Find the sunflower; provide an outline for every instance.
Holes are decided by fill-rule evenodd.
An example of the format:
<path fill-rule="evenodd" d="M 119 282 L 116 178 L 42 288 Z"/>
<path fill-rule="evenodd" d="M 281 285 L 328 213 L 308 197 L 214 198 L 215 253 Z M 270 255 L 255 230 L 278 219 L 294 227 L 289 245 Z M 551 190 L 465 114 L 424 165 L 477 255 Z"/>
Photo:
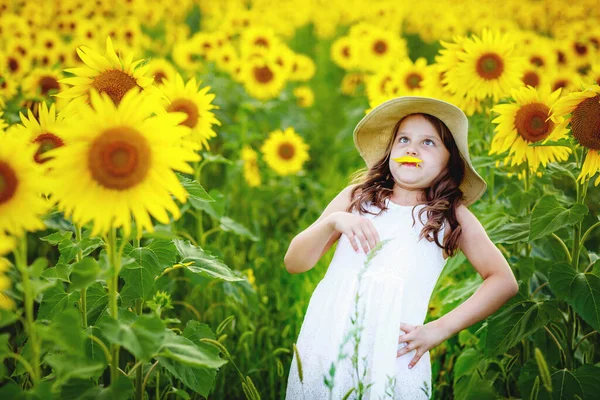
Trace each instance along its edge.
<path fill-rule="evenodd" d="M 510 94 L 510 89 L 522 86 L 520 79 L 522 75 L 522 70 L 525 63 L 521 57 L 513 55 L 514 43 L 509 36 L 488 30 L 484 30 L 481 38 L 475 35 L 462 43 L 463 50 L 456 55 L 460 61 L 455 66 L 448 69 L 444 77 L 444 82 L 452 92 L 480 100 L 492 97 L 494 102 Z"/>
<path fill-rule="evenodd" d="M 600 171 L 600 85 L 594 85 L 589 88 L 580 92 L 574 92 L 562 98 L 554 105 L 553 110 L 555 118 L 566 117 L 566 122 L 570 124 L 571 133 L 580 145 L 588 149 L 582 168 L 581 172 L 577 179 L 579 181 L 587 180 Z M 596 186 L 600 184 L 600 175 L 593 184 Z"/>
<path fill-rule="evenodd" d="M 500 115 L 491 122 L 498 124 L 495 129 L 496 134 L 492 141 L 489 154 L 498 154 L 510 149 L 509 154 L 512 158 L 512 165 L 520 165 L 526 161 L 532 171 L 537 171 L 540 163 L 546 166 L 548 162 L 563 161 L 568 159 L 571 149 L 564 146 L 529 146 L 529 144 L 550 140 L 556 141 L 567 136 L 566 122 L 559 120 L 555 122 L 551 120 L 553 116 L 551 109 L 560 94 L 560 89 L 551 93 L 549 85 L 545 85 L 538 89 L 531 87 L 522 87 L 511 91 L 515 103 L 501 104 L 491 108 Z"/>
<path fill-rule="evenodd" d="M 549 71 L 545 74 L 544 79 L 550 86 L 552 90 L 562 89 L 563 96 L 569 93 L 578 89 L 582 81 L 581 77 L 575 72 L 574 72 L 569 68 L 556 68 Z"/>
<path fill-rule="evenodd" d="M 0 137 L 0 233 L 6 233 L 16 236 L 21 236 L 27 231 L 41 230 L 45 227 L 40 217 L 44 215 L 48 208 L 48 203 L 41 195 L 40 183 L 44 181 L 43 167 L 34 162 L 35 147 L 16 135 L 6 134 Z"/>
<path fill-rule="evenodd" d="M 359 86 L 365 82 L 365 73 L 359 72 L 349 72 L 344 75 L 342 80 L 341 87 L 341 92 L 346 95 L 352 96 L 356 95 L 358 90 Z"/>
<path fill-rule="evenodd" d="M 585 78 L 585 83 L 589 85 L 596 84 L 596 85 L 600 85 L 600 65 L 598 64 L 592 66 L 590 70 L 588 72 Z"/>
<path fill-rule="evenodd" d="M 81 46 L 76 51 L 87 67 L 65 69 L 65 71 L 76 75 L 59 81 L 73 86 L 60 94 L 56 97 L 71 99 L 83 96 L 89 101 L 90 90 L 94 89 L 101 93 L 105 93 L 112 99 L 115 104 L 119 104 L 124 95 L 131 89 L 137 88 L 139 90 L 149 89 L 154 79 L 146 75 L 149 66 L 136 67 L 144 60 L 132 61 L 133 56 L 131 52 L 123 61 L 118 57 L 113 48 L 111 39 L 107 36 L 106 45 L 106 55 L 104 56 L 85 46 Z"/>
<path fill-rule="evenodd" d="M 261 51 L 267 53 L 274 50 L 281 42 L 272 28 L 254 26 L 244 30 L 241 32 L 240 41 L 240 46 L 242 58 L 247 58 L 248 52 Z"/>
<path fill-rule="evenodd" d="M 7 70 L 2 68 L 2 65 L 0 65 L 0 99 L 5 100 L 9 100 L 17 93 L 18 87 L 17 81 L 13 78 L 11 76 Z M 0 54 L 0 59 L 2 57 Z"/>
<path fill-rule="evenodd" d="M 122 227 L 128 237 L 131 229 L 132 213 L 138 228 L 138 235 L 142 234 L 143 229 L 152 232 L 153 228 L 150 215 L 165 225 L 169 223 L 168 210 L 176 220 L 180 215 L 180 211 L 171 194 L 182 202 L 186 201 L 187 193 L 180 183 L 173 170 L 189 173 L 194 173 L 188 162 L 199 160 L 199 156 L 192 151 L 180 145 L 182 138 L 189 133 L 189 128 L 179 125 L 187 116 L 183 113 L 167 113 L 152 115 L 157 108 L 154 96 L 144 96 L 136 91 L 127 92 L 117 106 L 106 93 L 100 94 L 93 90 L 90 94 L 90 104 L 80 103 L 78 113 L 69 118 L 69 123 L 59 132 L 67 138 L 69 145 L 51 150 L 48 155 L 54 157 L 48 161 L 53 187 L 53 194 L 61 210 L 77 224 L 81 226 L 93 221 L 92 236 L 105 233 L 112 228 Z"/>
<path fill-rule="evenodd" d="M 62 79 L 62 75 L 60 71 L 46 68 L 36 68 L 22 81 L 22 90 L 27 98 L 36 98 L 40 97 L 47 98 L 63 90 L 63 86 L 58 82 Z M 68 101 L 64 99 L 57 99 L 57 103 L 62 107 Z"/>
<path fill-rule="evenodd" d="M 410 59 L 406 59 L 400 62 L 398 66 L 391 71 L 392 79 L 384 87 L 384 92 L 393 92 L 395 96 L 400 95 L 421 95 L 425 94 L 426 90 L 424 83 L 427 82 L 426 76 L 432 73 L 432 69 L 427 64 L 427 60 L 421 56 L 413 63 Z"/>
<path fill-rule="evenodd" d="M 45 102 L 38 103 L 37 112 L 37 119 L 29 108 L 27 118 L 21 112 L 20 115 L 22 125 L 17 125 L 13 131 L 16 134 L 32 143 L 37 148 L 33 158 L 38 164 L 42 164 L 48 161 L 44 156 L 47 151 L 65 145 L 65 139 L 58 134 L 60 130 L 60 125 L 64 123 L 61 117 L 57 119 L 55 104 L 52 104 L 49 109 Z"/>
<path fill-rule="evenodd" d="M 525 86 L 531 86 L 536 88 L 542 86 L 545 80 L 545 76 L 541 68 L 542 67 L 538 67 L 530 65 L 524 68 L 522 77 L 520 78 Z"/>
<path fill-rule="evenodd" d="M 279 65 L 267 58 L 261 59 L 255 58 L 244 61 L 242 65 L 243 71 L 244 87 L 250 95 L 260 100 L 266 100 L 277 97 L 286 83 L 285 79 L 286 75 Z"/>
<path fill-rule="evenodd" d="M 303 54 L 295 53 L 294 58 L 292 62 L 291 72 L 288 79 L 292 81 L 301 81 L 305 82 L 313 78 L 315 74 L 316 68 L 314 61 L 308 56 Z"/>
<path fill-rule="evenodd" d="M 395 72 L 387 68 L 385 68 L 380 71 L 372 75 L 368 75 L 365 79 L 367 97 L 371 100 L 385 96 L 388 94 L 387 86 L 394 78 Z"/>
<path fill-rule="evenodd" d="M 361 53 L 365 56 L 358 59 L 362 69 L 369 71 L 375 71 L 379 69 L 384 65 L 388 65 L 398 59 L 403 59 L 408 57 L 406 41 L 392 32 L 378 29 L 373 29 L 360 41 L 363 48 Z"/>
<path fill-rule="evenodd" d="M 206 93 L 211 89 L 208 86 L 198 90 L 199 85 L 194 77 L 185 84 L 182 78 L 178 73 L 173 80 L 164 80 L 163 84 L 160 88 L 167 100 L 165 107 L 168 112 L 183 112 L 188 116 L 181 124 L 191 128 L 191 140 L 195 143 L 199 143 L 208 150 L 210 149 L 208 140 L 216 135 L 212 128 L 213 123 L 220 126 L 221 124 L 210 110 L 220 108 L 211 103 L 215 99 L 215 94 L 210 94 Z"/>
<path fill-rule="evenodd" d="M 288 127 L 284 132 L 278 129 L 270 133 L 269 138 L 262 144 L 261 151 L 267 164 L 280 175 L 285 175 L 294 174 L 301 170 L 303 163 L 309 159 L 308 150 L 309 146 L 305 144 L 302 138 L 294 131 L 293 127 Z"/>
<path fill-rule="evenodd" d="M 233 68 L 239 60 L 239 57 L 235 48 L 233 45 L 228 44 L 220 48 L 216 51 L 215 58 L 216 63 L 219 68 L 224 71 L 231 73 Z"/>
<path fill-rule="evenodd" d="M 241 154 L 241 158 L 243 162 L 243 174 L 245 179 L 249 186 L 256 187 L 261 185 L 261 179 L 258 164 L 258 157 L 257 152 L 247 145 L 243 147 Z"/>
<path fill-rule="evenodd" d="M 176 74 L 177 74 L 177 70 L 175 68 L 170 62 L 163 58 L 157 58 L 153 59 L 150 59 L 147 64 L 148 68 L 148 75 L 153 77 L 155 86 L 159 86 L 166 79 L 173 80 Z"/>
<path fill-rule="evenodd" d="M 361 48 L 359 42 L 348 36 L 344 36 L 335 40 L 331 46 L 330 52 L 331 58 L 336 65 L 346 70 L 350 70 L 358 68 L 361 56 L 360 53 Z"/>
<path fill-rule="evenodd" d="M 314 103 L 314 93 L 309 86 L 303 85 L 305 86 L 300 86 L 294 89 L 293 93 L 297 100 L 297 104 L 301 107 L 306 107 L 304 108 L 311 107 Z"/>
<path fill-rule="evenodd" d="M 172 58 L 176 65 L 186 72 L 190 74 L 201 73 L 204 69 L 204 65 L 201 58 L 192 46 L 191 42 L 187 40 L 183 40 L 176 43 L 173 47 L 172 54 Z"/>

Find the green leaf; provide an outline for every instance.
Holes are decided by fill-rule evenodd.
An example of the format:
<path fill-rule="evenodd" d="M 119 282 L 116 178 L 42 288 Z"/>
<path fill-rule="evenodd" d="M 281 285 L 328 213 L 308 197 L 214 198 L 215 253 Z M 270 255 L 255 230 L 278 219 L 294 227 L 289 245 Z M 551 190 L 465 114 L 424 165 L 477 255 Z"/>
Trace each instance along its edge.
<path fill-rule="evenodd" d="M 62 263 L 57 263 L 55 267 L 49 268 L 43 271 L 41 275 L 43 277 L 50 281 L 54 281 L 58 280 L 62 282 L 69 283 L 69 276 L 71 269 L 71 265 L 61 262 Z"/>
<path fill-rule="evenodd" d="M 3 333 L 1 334 L 0 335 L 0 362 L 2 362 L 6 357 L 8 355 L 12 353 L 12 351 L 9 345 L 10 334 L 8 333 Z"/>
<path fill-rule="evenodd" d="M 173 265 L 177 254 L 177 249 L 172 240 L 154 239 L 144 247 L 133 248 L 130 244 L 125 245 L 124 256 L 133 258 L 137 264 L 145 268 L 149 268 L 152 274 L 155 276 L 159 275 L 164 269 Z"/>
<path fill-rule="evenodd" d="M 80 295 L 78 291 L 70 293 L 65 292 L 62 282 L 58 281 L 44 293 L 38 313 L 37 320 L 47 319 L 51 319 L 58 313 L 68 307 L 72 307 L 79 299 Z"/>
<path fill-rule="evenodd" d="M 75 357 L 84 358 L 84 348 L 85 334 L 81 328 L 81 318 L 79 312 L 73 308 L 69 308 L 57 313 L 52 319 L 50 324 L 42 330 L 44 338 L 55 343 L 59 349 Z"/>
<path fill-rule="evenodd" d="M 203 250 L 200 247 L 192 245 L 189 241 L 177 240 L 173 240 L 182 259 L 181 263 L 193 262 L 193 264 L 186 267 L 187 270 L 195 274 L 197 274 L 211 278 L 216 278 L 231 282 L 236 281 L 244 281 L 244 278 L 239 277 L 228 267 L 221 261 L 214 256 L 208 254 Z"/>
<path fill-rule="evenodd" d="M 74 357 L 71 355 L 63 353 L 49 353 L 43 358 L 52 368 L 57 378 L 55 385 L 59 387 L 68 380 L 72 378 L 79 378 L 86 379 L 99 377 L 105 368 L 103 363 L 82 358 Z"/>
<path fill-rule="evenodd" d="M 582 221 L 585 215 L 588 214 L 588 206 L 579 203 L 575 204 L 568 210 L 560 205 L 554 196 L 550 195 L 546 195 L 539 200 L 532 211 L 530 228 L 529 241 L 531 241 L 551 234 L 559 229 L 567 226 L 571 226 Z"/>
<path fill-rule="evenodd" d="M 250 238 L 251 240 L 256 242 L 260 239 L 245 227 L 239 223 L 228 217 L 224 216 L 220 220 L 220 227 L 223 231 L 236 233 L 238 235 Z"/>
<path fill-rule="evenodd" d="M 12 311 L 6 309 L 0 308 L 0 328 L 3 328 L 14 323 L 14 322 L 18 320 L 18 315 Z"/>
<path fill-rule="evenodd" d="M 188 200 L 193 208 L 197 210 L 201 210 L 204 203 L 216 201 L 214 200 L 197 181 L 187 178 L 177 174 L 180 181 L 182 185 L 186 190 L 189 193 Z"/>
<path fill-rule="evenodd" d="M 510 244 L 522 242 L 526 242 L 528 240 L 529 230 L 529 221 L 525 222 L 512 222 L 505 224 L 497 229 L 491 230 L 488 234 L 490 240 L 494 243 L 499 243 Z"/>
<path fill-rule="evenodd" d="M 134 262 L 123 266 L 120 275 L 132 290 L 135 295 L 135 298 L 146 300 L 154 287 L 154 275 L 151 271 L 151 267 L 143 267 Z"/>
<path fill-rule="evenodd" d="M 454 398 L 458 400 L 475 399 L 496 399 L 496 394 L 493 386 L 493 382 L 482 378 L 480 373 L 484 378 L 487 364 L 482 354 L 475 349 L 468 349 L 460 354 L 456 362 L 454 377 Z"/>
<path fill-rule="evenodd" d="M 101 271 L 101 269 L 96 259 L 89 257 L 86 257 L 72 266 L 70 277 L 71 285 L 69 285 L 69 290 L 70 292 L 81 289 L 90 285 L 97 279 Z"/>
<path fill-rule="evenodd" d="M 104 388 L 97 386 L 94 382 L 87 379 L 79 379 L 77 378 L 71 379 L 60 387 L 59 399 L 86 400 L 127 400 L 133 397 L 134 387 L 132 381 L 125 375 L 120 372 L 117 381 Z"/>
<path fill-rule="evenodd" d="M 104 243 L 101 238 L 96 237 L 92 238 L 86 237 L 85 236 L 90 233 L 85 232 L 87 233 L 81 238 L 81 242 L 77 243 L 73 240 L 66 239 L 62 241 L 58 244 L 60 255 L 59 262 L 65 263 L 69 263 L 74 260 L 77 254 L 81 251 L 83 257 L 88 255 L 98 248 L 104 245 Z"/>
<path fill-rule="evenodd" d="M 45 241 L 55 246 L 57 245 L 64 240 L 68 240 L 72 237 L 73 233 L 74 232 L 68 231 L 58 231 L 60 232 L 56 232 L 44 237 L 41 237 L 40 240 Z"/>
<path fill-rule="evenodd" d="M 95 325 L 101 315 L 104 313 L 108 306 L 108 302 L 109 302 L 107 289 L 99 282 L 95 282 L 87 288 L 86 293 L 86 307 L 87 319 L 88 325 Z"/>
<path fill-rule="evenodd" d="M 551 286 L 559 300 L 565 299 L 568 304 L 595 330 L 600 331 L 600 277 L 592 273 L 583 273 L 575 271 L 570 264 L 562 262 L 553 265 L 550 273 L 549 280 Z"/>
<path fill-rule="evenodd" d="M 558 302 L 554 300 L 543 301 L 541 302 L 530 300 L 524 296 L 521 291 L 502 307 L 503 308 L 488 319 L 487 335 L 484 349 L 486 358 L 502 354 L 519 343 L 522 339 L 535 332 L 553 320 L 559 320 L 562 316 L 558 308 Z M 521 287 L 525 286 L 522 282 Z"/>
<path fill-rule="evenodd" d="M 169 330 L 166 336 L 158 358 L 160 364 L 179 380 L 192 390 L 206 398 L 213 385 L 218 368 L 228 362 L 215 356 L 215 352 L 209 352 L 195 345 L 189 338 L 178 336 Z"/>
<path fill-rule="evenodd" d="M 131 324 L 120 320 L 118 321 L 111 318 L 105 318 L 98 324 L 104 336 L 112 343 L 121 345 L 142 361 L 148 361 L 161 347 L 164 336 L 168 331 L 164 326 L 161 320 L 156 315 L 142 315 Z"/>
<path fill-rule="evenodd" d="M 47 258 L 45 258 L 39 257 L 28 267 L 30 272 L 30 277 L 36 279 L 40 277 L 43 271 L 47 268 L 48 264 L 48 262 Z"/>

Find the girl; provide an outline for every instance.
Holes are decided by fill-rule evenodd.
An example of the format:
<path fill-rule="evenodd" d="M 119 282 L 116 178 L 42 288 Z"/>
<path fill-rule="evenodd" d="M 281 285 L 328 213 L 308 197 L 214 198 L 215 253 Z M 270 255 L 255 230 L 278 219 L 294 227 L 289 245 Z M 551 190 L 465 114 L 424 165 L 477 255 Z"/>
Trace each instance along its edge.
<path fill-rule="evenodd" d="M 366 173 L 336 196 L 312 225 L 293 239 L 283 260 L 289 273 L 307 272 L 339 238 L 339 243 L 325 276 L 317 286 L 310 300 L 296 345 L 302 365 L 302 382 L 294 353 L 289 373 L 286 399 L 328 399 L 330 395 L 325 379 L 333 373 L 332 399 L 340 399 L 361 380 L 368 388 L 362 399 L 428 399 L 431 395 L 431 372 L 429 351 L 456 333 L 489 316 L 518 292 L 518 285 L 510 267 L 468 207 L 483 195 L 487 185 L 472 167 L 468 150 L 468 119 L 460 109 L 444 101 L 422 97 L 401 97 L 387 101 L 375 108 L 360 121 L 354 131 L 354 143 L 367 165 Z M 423 325 L 432 291 L 448 257 L 460 249 L 485 281 L 468 300 L 441 318 Z M 356 320 L 353 316 L 356 294 L 363 326 L 358 349 L 360 372 L 352 362 L 353 344 L 343 339 Z M 385 244 L 369 257 L 368 268 L 363 269 L 371 249 L 385 239 Z M 358 393 L 353 392 L 349 398 L 357 398 Z"/>

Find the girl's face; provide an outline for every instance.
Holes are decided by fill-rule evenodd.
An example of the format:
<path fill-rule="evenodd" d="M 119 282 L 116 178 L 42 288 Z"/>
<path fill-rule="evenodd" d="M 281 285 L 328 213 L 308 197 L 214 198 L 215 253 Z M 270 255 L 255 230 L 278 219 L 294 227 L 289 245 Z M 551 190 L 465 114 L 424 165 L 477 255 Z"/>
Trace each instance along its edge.
<path fill-rule="evenodd" d="M 397 185 L 404 189 L 413 190 L 428 188 L 431 184 L 447 167 L 450 155 L 443 142 L 433 125 L 424 117 L 420 115 L 412 115 L 405 118 L 400 125 L 392 146 L 389 162 L 390 171 Z M 399 163 L 393 159 L 402 156 L 411 156 L 422 160 L 418 167 Z"/>

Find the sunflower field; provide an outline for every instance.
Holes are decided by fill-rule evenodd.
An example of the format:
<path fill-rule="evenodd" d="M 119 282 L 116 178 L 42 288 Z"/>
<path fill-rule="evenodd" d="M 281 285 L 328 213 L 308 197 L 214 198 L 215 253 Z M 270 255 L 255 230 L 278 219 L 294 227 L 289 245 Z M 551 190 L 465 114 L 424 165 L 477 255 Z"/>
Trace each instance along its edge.
<path fill-rule="evenodd" d="M 509 263 L 519 283 L 519 293 L 498 311 L 432 349 L 432 399 L 593 399 L 600 390 L 600 12 L 595 0 L 577 0 L 569 4 L 554 0 L 446 0 L 417 2 L 342 0 L 237 0 L 164 2 L 156 0 L 49 0 L 43 3 L 24 0 L 0 0 L 0 399 L 284 399 L 295 342 L 313 290 L 324 275 L 335 251 L 329 251 L 311 271 L 289 274 L 282 260 L 293 237 L 313 223 L 363 164 L 351 138 L 356 123 L 375 106 L 396 96 L 413 95 L 441 98 L 458 106 L 469 116 L 469 147 L 474 166 L 489 185 L 485 195 L 470 208 Z M 483 280 L 461 252 L 449 259 L 432 294 L 427 321 L 435 320 L 455 308 L 477 291 Z"/>

